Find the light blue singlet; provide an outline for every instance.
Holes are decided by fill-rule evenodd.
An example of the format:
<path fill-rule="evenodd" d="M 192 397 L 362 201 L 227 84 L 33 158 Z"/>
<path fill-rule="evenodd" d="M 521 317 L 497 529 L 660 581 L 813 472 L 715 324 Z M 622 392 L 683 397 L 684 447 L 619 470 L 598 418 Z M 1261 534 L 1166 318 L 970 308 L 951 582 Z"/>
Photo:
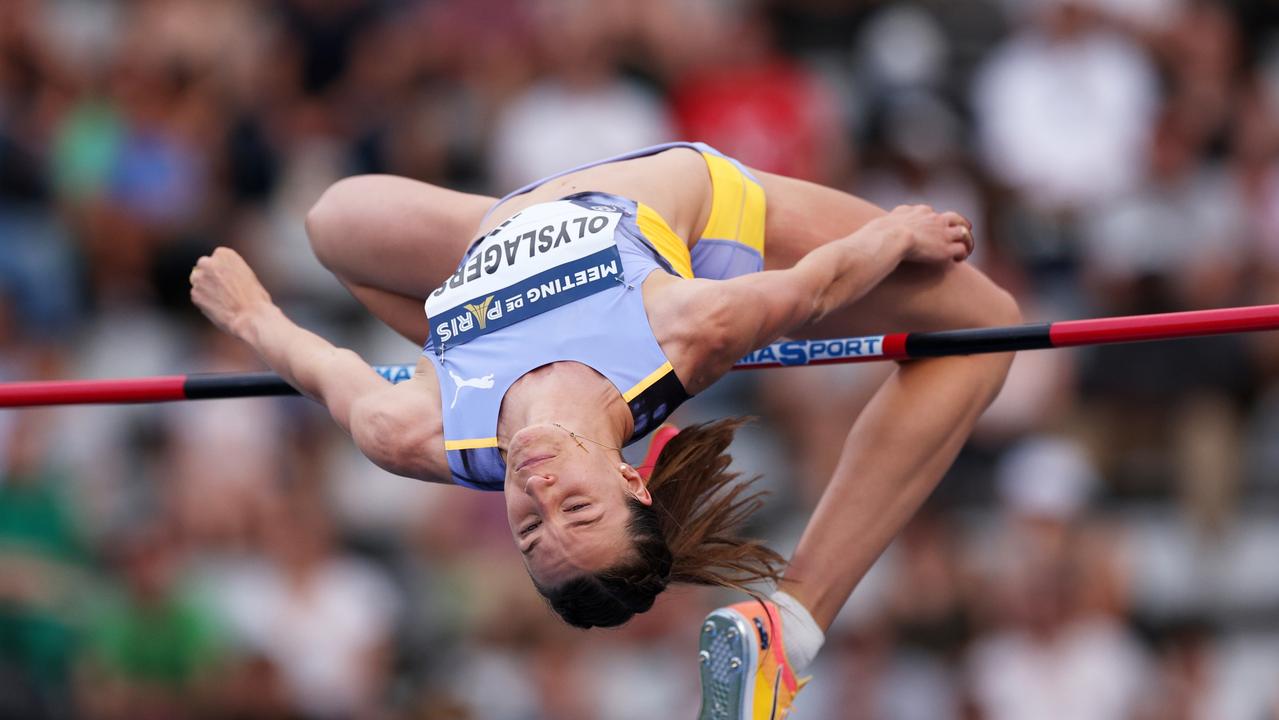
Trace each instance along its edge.
<path fill-rule="evenodd" d="M 635 429 L 627 444 L 646 436 L 689 396 L 653 335 L 643 304 L 641 284 L 655 269 L 690 278 L 699 262 L 653 209 L 618 195 L 586 192 L 523 209 L 474 242 L 452 276 L 425 301 L 431 331 L 423 352 L 435 368 L 440 383 L 445 447 L 453 482 L 466 487 L 496 491 L 503 489 L 506 467 L 497 445 L 496 430 L 501 403 L 510 386 L 527 372 L 550 363 L 574 360 L 594 369 L 611 382 L 631 408 Z M 707 242 L 705 261 L 715 262 L 715 276 L 723 278 L 758 270 L 762 264 L 762 191 L 758 191 L 757 221 L 759 240 L 746 244 L 734 237 Z M 642 150 L 602 163 L 653 153 L 672 147 L 692 147 L 741 176 L 742 198 L 757 192 L 758 184 L 741 166 L 701 144 L 677 143 Z M 721 169 L 715 185 L 715 207 L 732 209 L 747 204 L 719 188 L 737 180 Z M 730 212 L 720 212 L 727 226 L 734 226 Z M 511 195 L 530 190 L 544 179 Z"/>

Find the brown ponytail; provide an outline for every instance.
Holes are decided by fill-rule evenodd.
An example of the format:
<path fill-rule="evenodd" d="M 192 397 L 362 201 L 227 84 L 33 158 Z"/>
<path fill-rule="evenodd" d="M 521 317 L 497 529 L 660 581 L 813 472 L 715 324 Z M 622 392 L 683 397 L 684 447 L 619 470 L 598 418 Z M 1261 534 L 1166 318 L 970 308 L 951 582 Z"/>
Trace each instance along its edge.
<path fill-rule="evenodd" d="M 739 538 L 734 531 L 762 506 L 763 492 L 750 492 L 755 479 L 738 481 L 739 474 L 728 470 L 732 457 L 726 453 L 735 431 L 746 421 L 736 417 L 686 428 L 668 442 L 658 458 L 647 487 L 654 501 L 650 507 L 634 500 L 627 501 L 631 514 L 629 532 L 635 544 L 635 556 L 624 564 L 550 588 L 538 585 L 538 589 L 567 623 L 583 628 L 618 625 L 651 607 L 655 598 L 671 582 L 728 587 L 747 592 L 746 585 L 754 581 L 778 578 L 784 558 L 758 541 Z"/>

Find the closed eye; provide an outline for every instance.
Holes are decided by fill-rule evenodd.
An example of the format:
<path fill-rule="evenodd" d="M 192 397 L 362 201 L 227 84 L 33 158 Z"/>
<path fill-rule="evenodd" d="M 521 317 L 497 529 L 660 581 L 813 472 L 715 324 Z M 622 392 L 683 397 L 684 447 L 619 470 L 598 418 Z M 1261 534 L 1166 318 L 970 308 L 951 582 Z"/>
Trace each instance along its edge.
<path fill-rule="evenodd" d="M 590 503 L 579 503 L 569 507 L 565 509 L 565 512 L 577 512 L 585 509 L 590 507 Z"/>

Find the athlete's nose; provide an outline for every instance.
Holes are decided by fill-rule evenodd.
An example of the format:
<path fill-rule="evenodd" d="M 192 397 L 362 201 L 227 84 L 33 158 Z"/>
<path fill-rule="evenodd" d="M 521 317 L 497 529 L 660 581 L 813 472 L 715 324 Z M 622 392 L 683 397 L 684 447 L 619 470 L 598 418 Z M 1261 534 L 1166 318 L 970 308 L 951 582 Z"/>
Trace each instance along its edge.
<path fill-rule="evenodd" d="M 538 493 L 539 491 L 547 489 L 554 485 L 556 479 L 554 475 L 544 474 L 535 474 L 529 476 L 525 486 L 525 492 L 531 495 Z"/>

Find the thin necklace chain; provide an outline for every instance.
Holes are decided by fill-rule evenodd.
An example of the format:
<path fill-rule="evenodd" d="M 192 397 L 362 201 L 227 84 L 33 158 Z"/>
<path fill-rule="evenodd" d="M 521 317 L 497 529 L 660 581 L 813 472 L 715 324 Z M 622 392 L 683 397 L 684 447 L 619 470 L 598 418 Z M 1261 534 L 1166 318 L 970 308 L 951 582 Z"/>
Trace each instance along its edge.
<path fill-rule="evenodd" d="M 607 449 L 614 450 L 621 452 L 622 448 L 605 444 L 590 438 L 581 435 L 563 426 L 562 424 L 556 422 L 552 424 L 568 433 L 581 449 L 586 450 L 585 446 L 580 442 L 583 440 Z M 682 529 L 682 524 L 663 506 L 659 506 L 671 519 L 674 524 Z M 526 483 L 526 493 L 527 491 L 527 481 Z"/>
<path fill-rule="evenodd" d="M 621 452 L 622 448 L 606 444 L 585 436 L 578 434 L 555 421 L 554 425 L 568 433 L 574 440 L 581 449 L 586 450 L 585 446 L 580 442 L 583 440 L 607 449 L 614 450 Z"/>

